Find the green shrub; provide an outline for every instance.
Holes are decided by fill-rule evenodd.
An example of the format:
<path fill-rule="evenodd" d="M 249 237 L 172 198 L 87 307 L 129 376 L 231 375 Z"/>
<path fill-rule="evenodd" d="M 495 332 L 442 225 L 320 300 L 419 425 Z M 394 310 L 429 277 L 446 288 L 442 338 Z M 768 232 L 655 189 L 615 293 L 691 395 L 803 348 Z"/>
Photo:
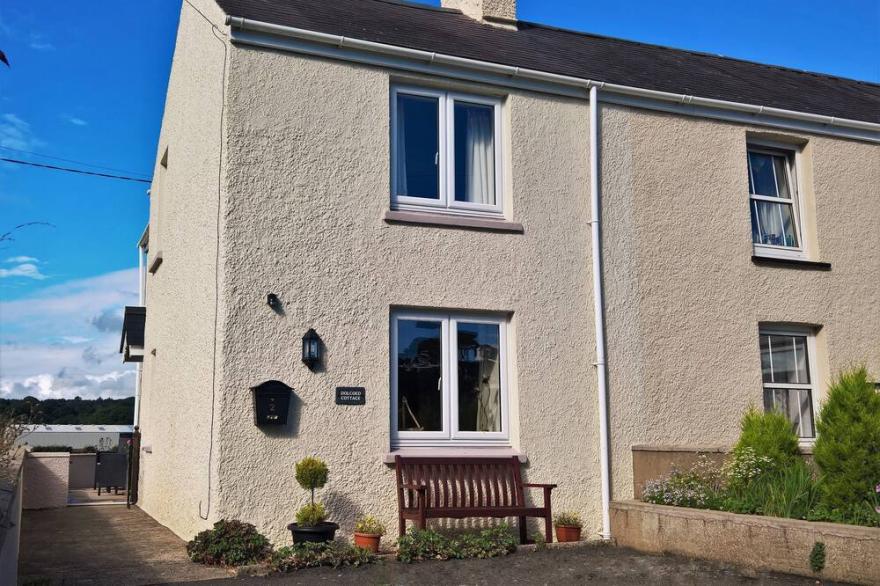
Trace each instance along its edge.
<path fill-rule="evenodd" d="M 563 512 L 554 516 L 554 525 L 564 527 L 572 527 L 583 528 L 583 523 L 579 514 L 571 512 Z"/>
<path fill-rule="evenodd" d="M 813 572 L 818 573 L 824 569 L 826 561 L 826 550 L 824 542 L 815 542 L 810 554 L 809 559 L 810 566 Z"/>
<path fill-rule="evenodd" d="M 811 512 L 808 519 L 812 521 L 820 521 L 872 527 L 880 527 L 880 511 L 868 501 L 864 502 L 840 507 L 830 507 L 820 502 Z"/>
<path fill-rule="evenodd" d="M 322 503 L 310 503 L 299 509 L 296 513 L 296 523 L 301 527 L 315 527 L 326 519 L 327 513 Z"/>
<path fill-rule="evenodd" d="M 367 516 L 357 520 L 355 527 L 355 532 L 364 534 L 381 536 L 385 534 L 386 528 L 379 520 L 372 516 Z"/>
<path fill-rule="evenodd" d="M 222 520 L 215 523 L 212 529 L 203 531 L 196 535 L 187 545 L 187 553 L 192 561 L 210 565 L 237 566 L 261 562 L 271 554 L 272 548 L 266 537 L 259 533 L 253 525 L 235 520 Z"/>
<path fill-rule="evenodd" d="M 328 479 L 328 468 L 325 462 L 316 458 L 308 457 L 296 463 L 295 470 L 295 478 L 302 488 L 311 491 L 312 499 L 314 503 L 314 493 L 315 489 L 322 488 L 326 483 Z"/>
<path fill-rule="evenodd" d="M 734 459 L 743 458 L 748 454 L 752 454 L 766 463 L 765 471 L 780 471 L 789 466 L 799 459 L 798 438 L 790 421 L 781 413 L 777 411 L 769 412 L 762 412 L 751 406 L 741 419 L 741 432 L 740 437 L 732 452 Z"/>
<path fill-rule="evenodd" d="M 508 525 L 502 524 L 494 527 L 447 537 L 430 529 L 424 530 L 413 529 L 398 540 L 397 560 L 408 564 L 415 561 L 432 560 L 464 559 L 477 558 L 482 559 L 506 555 L 515 551 L 517 543 Z"/>
<path fill-rule="evenodd" d="M 651 503 L 664 505 L 711 509 L 718 508 L 723 495 L 723 488 L 724 482 L 721 472 L 705 456 L 701 456 L 697 463 L 686 471 L 673 470 L 669 475 L 646 483 L 643 492 L 642 500 Z"/>
<path fill-rule="evenodd" d="M 288 572 L 311 567 L 327 566 L 335 568 L 343 566 L 358 566 L 374 562 L 377 558 L 369 551 L 336 542 L 327 542 L 325 543 L 302 543 L 282 548 L 273 554 L 270 563 L 271 568 L 278 572 Z"/>
<path fill-rule="evenodd" d="M 880 481 L 880 397 L 869 380 L 867 370 L 863 367 L 840 374 L 829 388 L 827 398 L 821 409 L 817 424 L 818 435 L 814 448 L 815 460 L 823 476 L 821 503 L 828 510 L 840 509 L 859 510 L 865 502 L 874 498 L 874 489 Z"/>

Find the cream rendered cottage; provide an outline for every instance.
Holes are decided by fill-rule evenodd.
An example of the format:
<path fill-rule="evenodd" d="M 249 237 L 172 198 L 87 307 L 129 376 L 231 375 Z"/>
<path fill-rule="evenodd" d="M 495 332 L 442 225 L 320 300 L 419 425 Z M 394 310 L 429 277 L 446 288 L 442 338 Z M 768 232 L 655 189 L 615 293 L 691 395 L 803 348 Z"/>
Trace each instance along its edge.
<path fill-rule="evenodd" d="M 608 535 L 608 500 L 633 498 L 633 450 L 726 447 L 737 438 L 739 417 L 749 404 L 780 407 L 789 415 L 808 449 L 827 382 L 834 371 L 857 361 L 880 373 L 880 85 L 585 34 L 516 20 L 515 0 L 444 0 L 442 9 L 384 0 L 185 0 L 182 10 L 151 196 L 150 224 L 142 240 L 146 318 L 138 413 L 141 440 L 139 506 L 187 539 L 220 518 L 243 518 L 280 543 L 304 495 L 294 480 L 293 462 L 310 454 L 327 460 L 332 479 L 320 496 L 345 532 L 361 514 L 375 514 L 393 527 L 397 507 L 391 463 L 394 454 L 519 455 L 530 481 L 558 483 L 553 508 L 580 511 L 591 535 Z M 278 380 L 292 388 L 286 425 L 256 425 L 252 386 Z M 302 362 L 302 337 L 313 328 L 322 356 L 311 368 Z"/>

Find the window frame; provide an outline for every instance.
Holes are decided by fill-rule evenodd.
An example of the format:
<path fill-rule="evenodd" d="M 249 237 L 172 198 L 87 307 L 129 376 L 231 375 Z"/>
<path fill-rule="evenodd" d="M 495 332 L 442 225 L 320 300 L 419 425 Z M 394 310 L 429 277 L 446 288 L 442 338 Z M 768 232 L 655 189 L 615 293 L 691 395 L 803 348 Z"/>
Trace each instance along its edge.
<path fill-rule="evenodd" d="M 504 217 L 504 166 L 502 120 L 503 99 L 496 97 L 406 85 L 393 85 L 390 92 L 391 178 L 391 206 L 392 210 L 415 211 L 426 211 L 454 215 L 485 217 Z M 435 98 L 438 100 L 438 135 L 439 139 L 438 174 L 438 200 L 398 194 L 397 178 L 398 150 L 397 146 L 398 108 L 398 94 Z M 455 127 L 454 108 L 457 101 L 493 107 L 493 128 L 495 204 L 481 204 L 456 201 L 455 196 Z"/>
<path fill-rule="evenodd" d="M 746 159 L 748 178 L 748 184 L 755 185 L 749 154 L 753 152 L 760 154 L 785 157 L 786 163 L 786 173 L 790 194 L 789 198 L 774 197 L 748 193 L 750 225 L 752 220 L 757 222 L 755 206 L 755 201 L 762 201 L 779 205 L 790 204 L 792 211 L 792 221 L 794 225 L 795 235 L 798 241 L 798 246 L 792 247 L 765 244 L 752 242 L 754 255 L 761 257 L 804 260 L 808 259 L 808 251 L 803 228 L 805 221 L 800 191 L 802 183 L 800 174 L 801 162 L 800 164 L 801 150 L 793 146 L 770 141 L 754 140 L 748 140 L 746 147 Z M 776 176 L 775 164 L 773 165 L 774 179 Z"/>
<path fill-rule="evenodd" d="M 810 402 L 812 422 L 812 436 L 802 436 L 798 432 L 798 440 L 801 445 L 812 445 L 815 441 L 817 436 L 816 419 L 819 410 L 817 356 L 816 332 L 813 328 L 807 327 L 768 325 L 759 327 L 759 336 L 778 336 L 801 337 L 806 338 L 807 368 L 811 383 L 807 384 L 799 383 L 768 383 L 763 381 L 763 363 L 761 363 L 761 377 L 762 399 L 763 405 L 763 395 L 767 389 L 808 390 L 811 398 Z M 760 338 L 759 340 L 759 361 L 760 359 Z"/>
<path fill-rule="evenodd" d="M 510 400 L 508 334 L 509 318 L 504 315 L 485 313 L 471 313 L 436 311 L 401 310 L 392 312 L 390 323 L 390 425 L 391 447 L 445 447 L 458 446 L 465 447 L 488 446 L 510 447 Z M 398 426 L 399 411 L 398 404 L 398 324 L 400 320 L 432 321 L 441 323 L 441 345 L 443 356 L 441 369 L 443 398 L 442 403 L 442 431 L 399 431 Z M 499 348 L 501 407 L 501 432 L 471 432 L 458 430 L 459 417 L 458 410 L 458 367 L 457 326 L 458 322 L 499 325 Z"/>

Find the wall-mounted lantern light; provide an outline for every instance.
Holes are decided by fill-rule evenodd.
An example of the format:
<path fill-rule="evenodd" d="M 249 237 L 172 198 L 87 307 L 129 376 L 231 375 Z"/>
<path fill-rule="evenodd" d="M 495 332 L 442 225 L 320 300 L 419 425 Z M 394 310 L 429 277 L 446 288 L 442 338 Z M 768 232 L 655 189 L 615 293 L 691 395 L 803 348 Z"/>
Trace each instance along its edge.
<path fill-rule="evenodd" d="M 281 303 L 277 295 L 273 293 L 269 293 L 267 296 L 267 303 L 271 309 L 278 312 L 281 307 Z"/>
<path fill-rule="evenodd" d="M 302 360 L 310 369 L 314 369 L 321 361 L 321 341 L 315 330 L 310 328 L 302 339 Z"/>
<path fill-rule="evenodd" d="M 272 425 L 286 425 L 292 389 L 281 381 L 270 380 L 252 388 L 254 415 L 254 421 L 257 426 Z"/>

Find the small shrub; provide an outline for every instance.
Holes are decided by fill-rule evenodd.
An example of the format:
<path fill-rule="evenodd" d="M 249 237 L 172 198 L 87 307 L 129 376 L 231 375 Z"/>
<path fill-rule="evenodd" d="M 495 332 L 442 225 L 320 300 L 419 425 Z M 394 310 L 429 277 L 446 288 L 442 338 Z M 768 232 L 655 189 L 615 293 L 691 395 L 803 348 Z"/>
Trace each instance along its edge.
<path fill-rule="evenodd" d="M 808 519 L 812 521 L 819 521 L 873 527 L 880 527 L 880 514 L 870 502 L 866 501 L 861 503 L 839 507 L 829 507 L 822 503 L 818 504 L 811 512 Z"/>
<path fill-rule="evenodd" d="M 642 500 L 649 503 L 694 508 L 718 508 L 722 498 L 723 482 L 723 477 L 720 471 L 705 456 L 701 456 L 697 463 L 688 471 L 673 470 L 668 476 L 655 480 L 647 482 L 644 488 Z"/>
<path fill-rule="evenodd" d="M 752 446 L 745 446 L 737 452 L 733 453 L 725 463 L 722 472 L 728 485 L 735 488 L 747 486 L 753 481 L 773 469 L 773 462 L 771 458 L 767 456 L 758 456 Z"/>
<path fill-rule="evenodd" d="M 314 527 L 316 526 L 325 520 L 327 515 L 324 506 L 320 503 L 310 503 L 299 509 L 296 514 L 296 522 L 299 527 Z"/>
<path fill-rule="evenodd" d="M 311 502 L 314 502 L 314 491 L 325 486 L 328 479 L 328 467 L 323 461 L 312 457 L 308 457 L 296 463 L 295 470 L 295 478 L 301 487 L 311 492 Z"/>
<path fill-rule="evenodd" d="M 237 566 L 261 562 L 271 554 L 272 548 L 267 538 L 260 534 L 252 524 L 234 520 L 222 520 L 215 523 L 212 529 L 203 531 L 196 535 L 187 545 L 187 553 L 192 561 L 210 565 Z"/>
<path fill-rule="evenodd" d="M 480 558 L 481 559 L 506 555 L 515 551 L 517 542 L 507 525 L 502 524 L 494 527 L 483 529 L 475 533 L 471 532 L 449 537 L 429 529 L 425 530 L 413 529 L 398 540 L 397 560 L 408 564 L 415 561 Z"/>
<path fill-rule="evenodd" d="M 279 572 L 289 572 L 306 568 L 324 566 L 336 568 L 343 566 L 358 566 L 374 562 L 376 558 L 374 554 L 366 550 L 335 542 L 319 543 L 311 543 L 307 542 L 281 548 L 271 556 L 270 566 L 273 570 Z"/>
<path fill-rule="evenodd" d="M 814 573 L 819 573 L 825 568 L 826 558 L 826 550 L 824 542 L 816 542 L 811 551 L 809 558 L 810 567 Z"/>
<path fill-rule="evenodd" d="M 741 420 L 741 432 L 739 440 L 733 450 L 733 458 L 746 458 L 747 450 L 763 462 L 761 466 L 767 471 L 780 471 L 789 466 L 799 459 L 798 438 L 794 431 L 791 422 L 781 413 L 777 411 L 769 412 L 762 412 L 751 406 Z"/>
<path fill-rule="evenodd" d="M 865 502 L 875 498 L 875 488 L 880 478 L 880 397 L 869 380 L 867 370 L 863 367 L 839 375 L 829 388 L 827 399 L 821 409 L 817 424 L 818 435 L 814 449 L 815 460 L 823 476 L 821 501 L 826 509 L 860 510 Z"/>
<path fill-rule="evenodd" d="M 555 516 L 554 517 L 554 525 L 560 527 L 572 527 L 583 528 L 583 523 L 579 514 L 571 512 L 562 512 Z"/>
<path fill-rule="evenodd" d="M 367 516 L 357 520 L 355 527 L 355 532 L 365 534 L 382 536 L 387 531 L 385 527 L 379 520 L 372 516 Z"/>

